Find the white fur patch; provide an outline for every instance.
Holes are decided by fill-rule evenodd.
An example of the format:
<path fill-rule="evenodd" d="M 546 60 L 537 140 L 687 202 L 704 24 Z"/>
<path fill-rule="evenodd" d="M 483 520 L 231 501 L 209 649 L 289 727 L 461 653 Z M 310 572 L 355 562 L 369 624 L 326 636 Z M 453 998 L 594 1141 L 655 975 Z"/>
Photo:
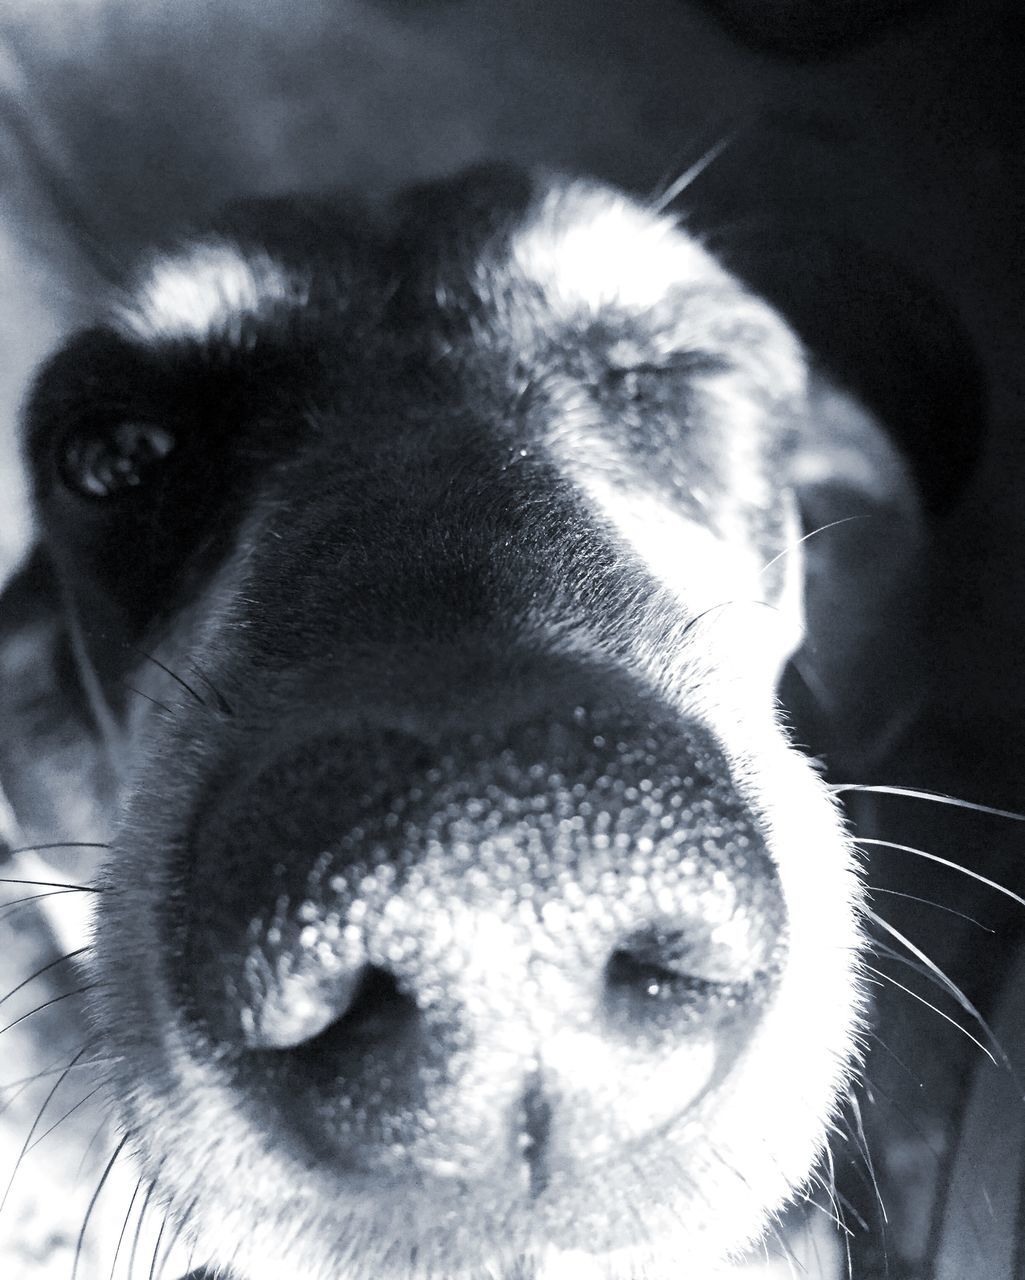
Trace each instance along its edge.
<path fill-rule="evenodd" d="M 132 300 L 119 309 L 117 319 L 130 336 L 144 340 L 202 339 L 214 336 L 233 335 L 242 320 L 262 315 L 279 306 L 301 307 L 308 301 L 309 281 L 284 267 L 263 251 L 246 252 L 228 240 L 211 240 L 196 244 L 180 255 L 158 258 L 135 291 Z"/>
<path fill-rule="evenodd" d="M 768 608 L 766 563 L 749 541 L 723 539 L 636 481 L 621 482 L 591 467 L 574 477 L 595 512 L 611 524 L 621 541 L 641 560 L 654 580 L 679 602 L 683 611 L 678 622 L 694 622 L 702 627 L 702 635 L 678 654 L 672 647 L 662 648 L 655 666 L 670 667 L 690 654 L 695 646 L 715 648 L 721 658 L 720 666 L 744 681 L 752 677 L 758 689 L 774 691 L 785 665 L 801 642 L 804 633 L 803 558 L 796 512 L 790 513 L 790 535 L 784 555 L 784 587 L 778 599 Z M 684 710 L 693 708 L 690 694 L 683 695 Z M 660 637 L 663 629 L 652 626 L 649 634 Z M 633 642 L 640 651 L 644 643 L 638 635 Z M 572 469 L 569 456 L 563 464 Z M 577 652 L 587 651 L 586 642 Z"/>
<path fill-rule="evenodd" d="M 734 598 L 756 598 L 763 593 L 763 584 L 759 581 L 760 559 L 751 547 L 727 544 L 704 527 L 635 482 L 620 483 L 595 471 L 581 482 L 586 494 L 653 574 L 688 609 L 696 612 Z"/>
<path fill-rule="evenodd" d="M 729 280 L 725 273 L 694 239 L 680 232 L 672 218 L 654 213 L 614 191 L 579 182 L 549 191 L 534 217 L 514 236 L 509 252 L 514 269 L 542 289 L 549 304 L 568 313 L 597 312 L 611 304 L 639 310 L 650 308 L 662 301 L 670 287 Z"/>

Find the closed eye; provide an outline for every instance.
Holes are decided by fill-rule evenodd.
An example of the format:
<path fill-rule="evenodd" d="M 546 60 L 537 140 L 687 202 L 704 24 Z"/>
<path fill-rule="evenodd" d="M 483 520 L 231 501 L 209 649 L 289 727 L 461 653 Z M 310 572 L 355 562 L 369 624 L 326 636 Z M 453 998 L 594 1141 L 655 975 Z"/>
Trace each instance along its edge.
<path fill-rule="evenodd" d="M 635 361 L 619 366 L 614 364 L 606 370 L 606 383 L 609 388 L 632 398 L 642 395 L 644 385 L 652 382 L 685 377 L 691 378 L 725 373 L 732 367 L 727 357 L 721 353 L 705 351 L 677 351 L 659 359 Z"/>

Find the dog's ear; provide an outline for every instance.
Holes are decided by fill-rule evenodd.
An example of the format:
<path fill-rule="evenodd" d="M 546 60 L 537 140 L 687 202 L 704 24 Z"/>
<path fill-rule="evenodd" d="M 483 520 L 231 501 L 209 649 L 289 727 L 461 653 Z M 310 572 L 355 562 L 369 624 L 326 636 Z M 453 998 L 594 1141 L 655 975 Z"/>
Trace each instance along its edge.
<path fill-rule="evenodd" d="M 780 690 L 802 740 L 840 769 L 865 771 L 883 754 L 930 696 L 932 613 L 941 583 L 934 581 L 939 536 L 969 483 L 983 443 L 986 410 L 983 380 L 971 337 L 938 284 L 848 232 L 828 233 L 790 211 L 761 245 L 737 253 L 730 265 L 789 321 L 810 353 L 815 366 L 807 410 L 801 420 L 791 479 L 801 507 L 805 535 L 807 638 Z"/>
<path fill-rule="evenodd" d="M 0 787 L 14 816 L 19 843 L 34 845 L 40 842 L 105 838 L 102 813 L 109 813 L 113 794 L 113 773 L 81 685 L 57 580 L 43 551 L 36 548 L 0 593 L 0 724 Z"/>
<path fill-rule="evenodd" d="M 792 462 L 791 482 L 798 499 L 803 529 L 805 639 L 784 676 L 780 694 L 801 738 L 833 765 L 864 770 L 914 717 L 925 695 L 928 539 L 928 523 L 914 470 L 877 418 L 853 396 L 822 375 L 814 375 Z"/>

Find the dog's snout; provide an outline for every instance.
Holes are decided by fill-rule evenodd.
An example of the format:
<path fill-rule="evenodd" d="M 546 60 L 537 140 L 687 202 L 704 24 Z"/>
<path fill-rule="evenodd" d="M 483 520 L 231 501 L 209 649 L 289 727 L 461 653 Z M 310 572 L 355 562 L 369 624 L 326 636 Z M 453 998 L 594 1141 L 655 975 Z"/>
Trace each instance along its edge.
<path fill-rule="evenodd" d="M 230 1060 L 239 1081 L 289 1122 L 318 1154 L 392 1172 L 498 1172 L 512 1160 L 528 1170 L 531 1193 L 540 1194 L 552 1152 L 571 1164 L 600 1143 L 633 1140 L 666 1120 L 727 1072 L 766 1008 L 785 955 L 786 918 L 779 882 L 755 816 L 740 798 L 712 735 L 694 726 L 656 725 L 581 710 L 557 723 L 534 721 L 505 731 L 500 742 L 479 734 L 440 744 L 396 732 L 320 737 L 276 754 L 220 790 L 197 820 L 190 843 L 181 974 L 182 999 L 218 1060 Z"/>

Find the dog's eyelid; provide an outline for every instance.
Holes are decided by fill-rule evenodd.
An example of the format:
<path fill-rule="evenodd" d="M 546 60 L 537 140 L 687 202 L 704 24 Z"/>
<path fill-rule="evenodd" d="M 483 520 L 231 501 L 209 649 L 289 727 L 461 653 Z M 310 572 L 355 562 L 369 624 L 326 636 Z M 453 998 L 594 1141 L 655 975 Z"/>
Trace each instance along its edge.
<path fill-rule="evenodd" d="M 613 359 L 607 370 L 607 378 L 615 383 L 631 378 L 646 377 L 702 376 L 727 372 L 732 365 L 725 353 L 696 349 L 672 351 L 664 356 L 626 360 Z"/>

